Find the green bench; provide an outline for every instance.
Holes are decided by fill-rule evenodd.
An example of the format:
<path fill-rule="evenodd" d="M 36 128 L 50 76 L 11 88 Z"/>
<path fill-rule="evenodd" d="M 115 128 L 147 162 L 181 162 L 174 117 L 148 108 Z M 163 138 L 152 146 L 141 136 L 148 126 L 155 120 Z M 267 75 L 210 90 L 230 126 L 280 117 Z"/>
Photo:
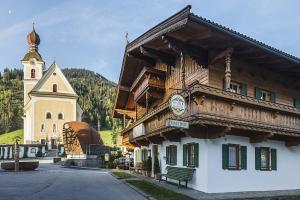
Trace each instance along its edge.
<path fill-rule="evenodd" d="M 174 167 L 168 166 L 166 167 L 167 173 L 165 174 L 161 174 L 160 181 L 164 180 L 161 178 L 163 177 L 167 178 L 165 180 L 167 183 L 168 178 L 171 179 L 179 181 L 178 184 L 178 189 L 180 186 L 182 181 L 185 181 L 186 185 L 185 183 L 186 188 L 187 186 L 188 181 L 192 180 L 195 169 L 194 168 L 190 168 Z"/>

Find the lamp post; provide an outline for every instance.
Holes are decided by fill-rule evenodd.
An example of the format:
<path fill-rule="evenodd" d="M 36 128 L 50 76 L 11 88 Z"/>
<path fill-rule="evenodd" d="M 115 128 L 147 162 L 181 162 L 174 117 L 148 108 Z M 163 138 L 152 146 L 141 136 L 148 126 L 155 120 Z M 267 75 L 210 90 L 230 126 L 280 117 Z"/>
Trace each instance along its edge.
<path fill-rule="evenodd" d="M 18 136 L 15 138 L 15 149 L 14 147 L 15 151 L 14 153 L 15 167 L 15 172 L 18 172 L 19 170 L 19 146 L 18 142 L 19 142 L 21 138 Z"/>

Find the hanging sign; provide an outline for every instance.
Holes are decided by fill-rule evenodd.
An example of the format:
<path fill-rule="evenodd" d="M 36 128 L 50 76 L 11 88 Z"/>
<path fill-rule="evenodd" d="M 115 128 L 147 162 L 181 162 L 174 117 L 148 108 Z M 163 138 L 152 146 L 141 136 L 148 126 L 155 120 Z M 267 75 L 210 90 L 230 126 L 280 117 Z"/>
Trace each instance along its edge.
<path fill-rule="evenodd" d="M 166 127 L 171 127 L 185 129 L 189 129 L 189 123 L 184 121 L 175 120 L 171 119 L 167 119 L 166 122 Z"/>
<path fill-rule="evenodd" d="M 170 108 L 174 114 L 174 115 L 179 116 L 183 115 L 185 112 L 187 107 L 186 102 L 183 96 L 179 95 L 180 94 L 177 94 L 173 95 L 170 99 L 169 104 Z"/>

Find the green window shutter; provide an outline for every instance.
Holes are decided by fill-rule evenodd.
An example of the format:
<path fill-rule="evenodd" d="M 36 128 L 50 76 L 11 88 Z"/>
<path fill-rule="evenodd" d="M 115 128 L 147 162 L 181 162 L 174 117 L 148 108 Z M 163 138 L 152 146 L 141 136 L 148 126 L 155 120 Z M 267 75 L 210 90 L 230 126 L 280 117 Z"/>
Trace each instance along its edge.
<path fill-rule="evenodd" d="M 255 98 L 257 99 L 261 99 L 261 89 L 257 87 L 255 87 Z"/>
<path fill-rule="evenodd" d="M 229 148 L 227 144 L 222 144 L 222 168 L 224 169 L 228 169 L 228 165 L 229 157 L 228 159 L 229 155 Z"/>
<path fill-rule="evenodd" d="M 247 146 L 241 146 L 241 169 L 242 169 L 246 170 L 247 168 Z"/>
<path fill-rule="evenodd" d="M 174 146 L 174 165 L 177 165 L 177 146 Z"/>
<path fill-rule="evenodd" d="M 226 82 L 224 78 L 223 81 L 223 90 L 226 90 Z"/>
<path fill-rule="evenodd" d="M 255 169 L 257 170 L 261 170 L 261 148 L 257 147 L 255 147 Z"/>
<path fill-rule="evenodd" d="M 247 84 L 241 84 L 241 94 L 245 96 L 249 95 L 248 94 L 248 89 Z"/>
<path fill-rule="evenodd" d="M 277 153 L 276 149 L 271 149 L 271 169 L 273 170 L 277 170 Z"/>
<path fill-rule="evenodd" d="M 300 99 L 294 99 L 294 107 L 299 108 L 300 108 Z"/>
<path fill-rule="evenodd" d="M 187 146 L 185 143 L 183 146 L 183 166 L 187 166 Z"/>
<path fill-rule="evenodd" d="M 274 92 L 270 92 L 270 98 L 271 102 L 276 103 L 276 93 Z"/>
<path fill-rule="evenodd" d="M 169 146 L 166 146 L 166 164 L 169 164 L 169 159 L 170 161 L 169 154 L 169 150 L 170 150 Z"/>
<path fill-rule="evenodd" d="M 194 146 L 195 150 L 195 157 L 194 164 L 195 162 L 195 167 L 198 167 L 199 165 L 199 144 L 197 143 L 193 144 L 196 146 Z"/>

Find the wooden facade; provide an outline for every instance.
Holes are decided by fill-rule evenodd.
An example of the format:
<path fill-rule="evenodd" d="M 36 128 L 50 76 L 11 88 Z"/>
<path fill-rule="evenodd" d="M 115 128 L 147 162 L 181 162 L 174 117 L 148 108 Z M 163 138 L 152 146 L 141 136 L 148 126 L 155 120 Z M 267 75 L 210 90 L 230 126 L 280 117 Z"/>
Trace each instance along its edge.
<path fill-rule="evenodd" d="M 294 146 L 300 144 L 300 60 L 294 57 L 239 33 L 193 14 L 191 14 L 189 6 L 151 29 L 126 46 L 115 105 L 114 116 L 122 118 L 127 122 L 120 134 L 123 136 L 123 145 L 143 146 L 150 143 L 159 144 L 164 140 L 177 141 L 184 137 L 212 139 L 229 135 L 236 135 L 248 137 L 251 143 L 256 143 L 271 139 L 285 141 L 287 146 Z M 179 120 L 189 121 L 190 129 L 182 130 L 166 127 L 165 123 L 166 119 L 178 119 L 171 112 L 169 108 L 169 98 L 173 93 L 178 93 L 184 96 L 188 105 L 187 111 Z M 142 126 L 138 134 L 133 134 L 138 126 Z"/>

